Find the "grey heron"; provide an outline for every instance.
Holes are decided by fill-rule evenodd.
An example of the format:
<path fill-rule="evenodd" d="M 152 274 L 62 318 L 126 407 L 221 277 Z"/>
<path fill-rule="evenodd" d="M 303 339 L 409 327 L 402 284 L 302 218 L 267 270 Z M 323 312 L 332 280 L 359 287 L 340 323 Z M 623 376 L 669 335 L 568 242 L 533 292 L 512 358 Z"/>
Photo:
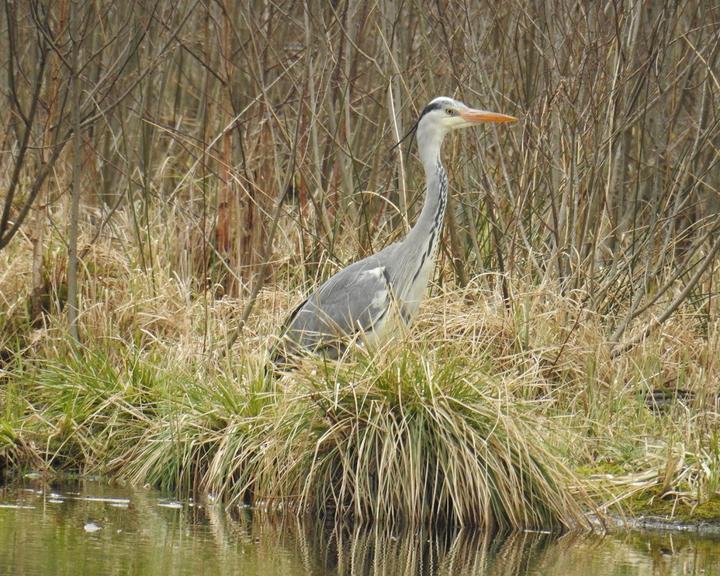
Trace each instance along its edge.
<path fill-rule="evenodd" d="M 441 146 L 446 135 L 451 131 L 484 122 L 502 123 L 516 121 L 513 116 L 470 108 L 462 102 L 446 97 L 437 97 L 426 106 L 408 136 L 414 131 L 416 135 L 419 155 L 426 175 L 426 191 L 424 205 L 417 221 L 403 240 L 388 246 L 379 252 L 351 264 L 328 279 L 292 312 L 284 326 L 276 359 L 301 350 L 322 351 L 336 357 L 345 347 L 348 340 L 357 335 L 369 346 L 380 342 L 401 323 L 407 325 L 411 323 L 425 294 L 434 265 L 441 236 L 448 195 L 448 179 L 441 160 Z"/>

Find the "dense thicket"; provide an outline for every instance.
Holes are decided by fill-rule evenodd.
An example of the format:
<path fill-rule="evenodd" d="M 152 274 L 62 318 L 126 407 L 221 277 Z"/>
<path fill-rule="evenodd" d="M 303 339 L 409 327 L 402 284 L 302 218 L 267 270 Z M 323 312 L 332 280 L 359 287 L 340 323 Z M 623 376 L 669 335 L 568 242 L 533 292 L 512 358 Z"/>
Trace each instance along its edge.
<path fill-rule="evenodd" d="M 132 229 L 140 266 L 150 274 L 160 261 L 201 289 L 241 294 L 261 278 L 256 274 L 268 260 L 275 279 L 290 276 L 310 284 L 333 265 L 378 248 L 402 233 L 422 202 L 422 176 L 409 148 L 390 150 L 428 100 L 442 93 L 472 104 L 522 117 L 521 125 L 509 130 L 479 129 L 445 147 L 453 194 L 445 253 L 456 282 L 463 285 L 478 271 L 488 269 L 554 283 L 562 292 L 577 290 L 585 306 L 610 316 L 610 332 L 616 341 L 653 304 L 654 319 L 645 318 L 640 335 L 685 302 L 710 315 L 712 269 L 720 243 L 718 146 L 720 142 L 718 64 L 720 10 L 705 1 L 675 2 L 549 0 L 542 2 L 327 2 L 69 1 L 5 1 L 2 16 L 2 109 L 0 250 L 15 242 L 35 242 L 33 284 L 35 314 L 42 306 L 47 229 L 61 231 L 69 254 L 69 310 L 77 312 L 77 260 L 100 235 L 111 235 L 119 214 Z M 159 222 L 167 226 L 164 238 L 149 233 Z"/>

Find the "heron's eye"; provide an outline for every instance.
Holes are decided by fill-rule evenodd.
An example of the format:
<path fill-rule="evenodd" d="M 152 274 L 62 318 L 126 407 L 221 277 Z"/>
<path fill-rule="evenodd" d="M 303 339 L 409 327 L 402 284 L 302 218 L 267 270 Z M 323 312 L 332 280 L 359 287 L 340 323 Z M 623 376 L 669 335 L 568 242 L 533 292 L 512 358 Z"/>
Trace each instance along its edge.
<path fill-rule="evenodd" d="M 446 108 L 446 111 L 447 115 L 452 116 L 453 116 L 457 113 L 456 112 L 453 108 Z"/>

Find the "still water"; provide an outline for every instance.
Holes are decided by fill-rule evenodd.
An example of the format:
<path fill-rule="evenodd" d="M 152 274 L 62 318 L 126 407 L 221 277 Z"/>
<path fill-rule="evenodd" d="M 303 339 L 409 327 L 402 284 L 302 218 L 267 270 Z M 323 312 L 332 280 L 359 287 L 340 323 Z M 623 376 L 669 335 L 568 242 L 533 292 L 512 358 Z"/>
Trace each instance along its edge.
<path fill-rule="evenodd" d="M 0 575 L 259 575 L 301 576 L 341 575 L 538 575 L 549 576 L 600 575 L 720 575 L 720 538 L 701 538 L 685 534 L 629 532 L 603 537 L 595 535 L 567 535 L 559 537 L 547 534 L 526 533 L 504 538 L 486 539 L 476 534 L 403 534 L 333 528 L 319 522 L 270 519 L 250 510 L 228 511 L 211 502 L 176 501 L 151 490 L 136 490 L 95 481 L 70 484 L 13 486 L 0 490 Z"/>

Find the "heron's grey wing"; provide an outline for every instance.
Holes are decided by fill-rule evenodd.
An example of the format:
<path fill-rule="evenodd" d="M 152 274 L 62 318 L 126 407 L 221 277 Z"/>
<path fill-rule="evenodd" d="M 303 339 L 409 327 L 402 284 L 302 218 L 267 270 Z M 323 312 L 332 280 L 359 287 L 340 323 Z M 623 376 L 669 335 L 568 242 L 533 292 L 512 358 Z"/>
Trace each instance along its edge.
<path fill-rule="evenodd" d="M 369 331 L 382 320 L 390 307 L 392 290 L 385 268 L 375 257 L 357 262 L 329 279 L 301 305 L 290 318 L 285 334 L 292 341 L 304 348 L 316 349 L 326 344 L 336 343 L 338 339 L 362 331 Z"/>

